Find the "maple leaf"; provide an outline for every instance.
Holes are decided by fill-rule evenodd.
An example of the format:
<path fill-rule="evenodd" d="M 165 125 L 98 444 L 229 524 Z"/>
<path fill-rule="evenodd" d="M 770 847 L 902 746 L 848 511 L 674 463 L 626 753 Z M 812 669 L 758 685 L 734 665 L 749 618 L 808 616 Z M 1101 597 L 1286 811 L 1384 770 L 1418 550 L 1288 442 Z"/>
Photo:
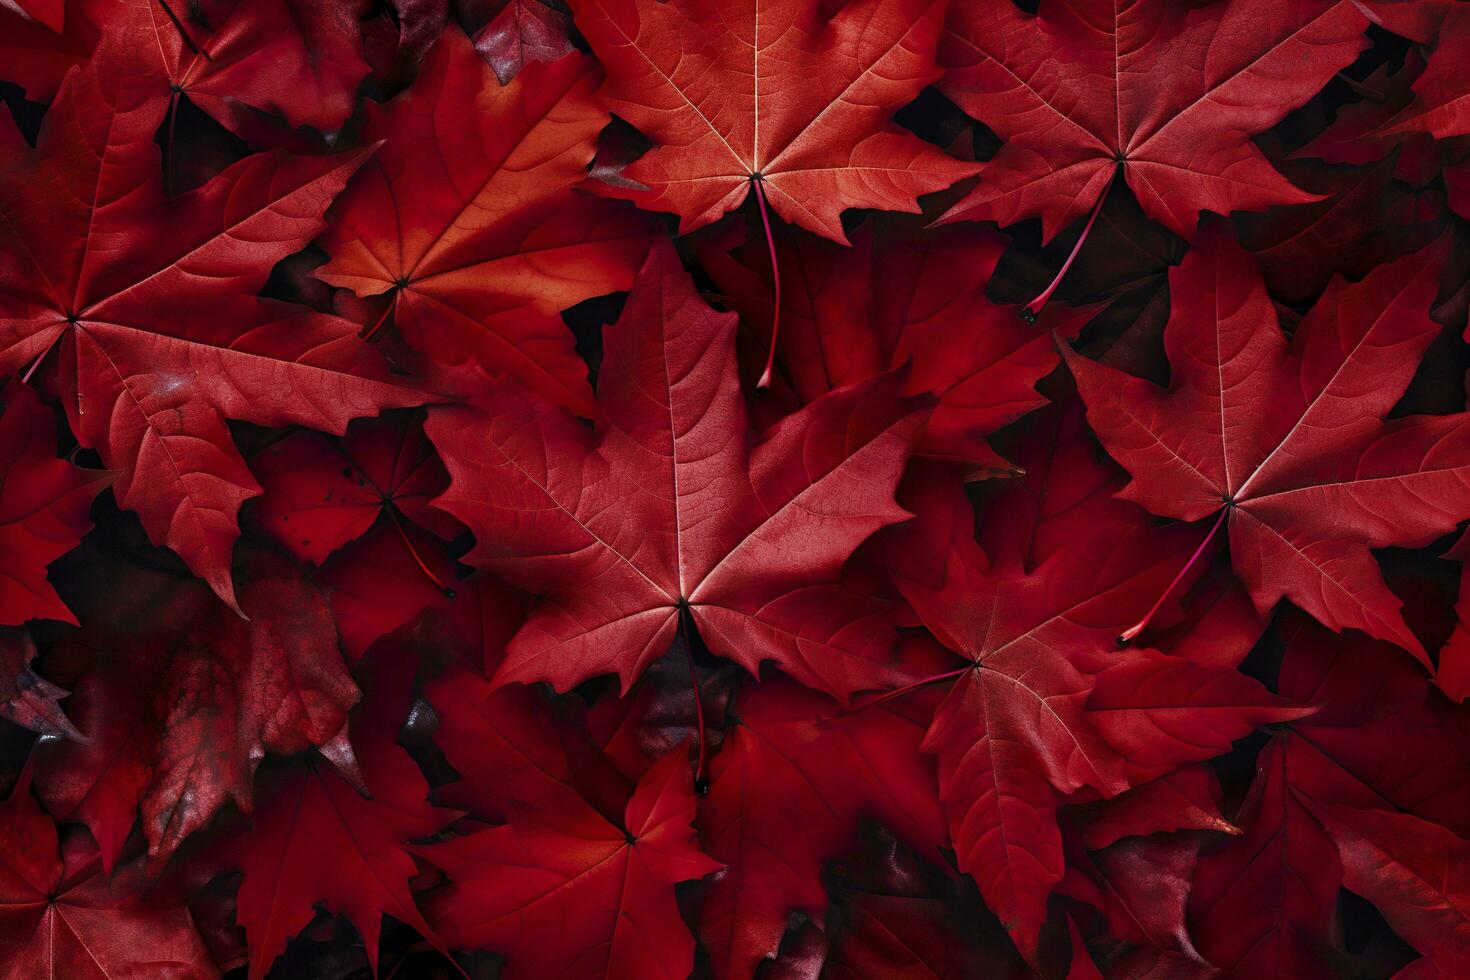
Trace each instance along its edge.
<path fill-rule="evenodd" d="M 610 118 L 591 96 L 598 78 L 595 62 L 580 54 L 528 66 L 502 88 L 462 31 L 450 27 L 429 54 L 413 87 L 386 105 L 369 107 L 364 136 L 385 142 L 339 200 L 322 244 L 332 259 L 314 274 L 362 296 L 388 296 L 374 333 L 390 315 L 408 340 L 436 361 L 456 365 L 472 358 L 585 415 L 595 414 L 590 385 L 560 311 L 590 297 L 627 289 L 645 254 L 650 230 L 647 220 L 630 209 L 572 192 L 593 156 L 595 137 Z"/>
<path fill-rule="evenodd" d="M 52 977 L 98 980 L 128 976 L 166 976 L 180 980 L 212 980 L 219 975 L 186 907 L 152 907 L 125 887 L 121 876 L 109 882 L 96 847 L 90 840 L 59 839 L 57 826 L 43 813 L 31 794 L 29 769 L 0 806 L 0 965 L 0 975 L 7 980 Z"/>
<path fill-rule="evenodd" d="M 826 912 L 827 895 L 822 883 L 822 865 L 854 846 L 860 818 L 874 819 L 923 852 L 933 853 L 947 838 L 930 768 L 918 756 L 923 724 L 881 707 L 844 715 L 834 702 L 775 677 L 737 698 L 734 711 L 738 721 L 712 764 L 709 795 L 699 804 L 699 825 L 706 852 L 728 867 L 710 887 L 701 916 L 700 936 L 711 955 L 715 977 L 750 977 L 762 958 L 776 956 L 790 916 L 798 911 L 819 922 Z"/>
<path fill-rule="evenodd" d="M 155 97 L 175 104 L 181 94 L 229 129 L 238 123 L 232 103 L 240 102 L 269 113 L 281 114 L 290 126 L 310 126 L 329 131 L 339 128 L 354 108 L 356 90 L 370 68 L 363 59 L 361 34 L 353 3 L 304 0 L 189 0 L 181 17 L 170 3 L 157 0 L 88 0 L 81 8 L 104 32 L 136 51 L 158 83 Z"/>
<path fill-rule="evenodd" d="M 916 196 L 943 189 L 978 170 L 976 165 L 951 158 L 891 123 L 890 113 L 940 76 L 932 58 L 947 7 L 944 0 L 848 0 L 829 14 L 817 0 L 745 0 L 735 5 L 704 5 L 686 0 L 574 0 L 573 18 L 609 75 L 600 93 L 611 109 L 654 141 L 654 148 L 622 170 L 618 183 L 591 182 L 599 193 L 631 199 L 641 207 L 678 213 L 681 233 L 693 231 L 738 207 L 752 190 L 786 221 L 845 244 L 840 215 L 848 207 L 917 212 Z"/>
<path fill-rule="evenodd" d="M 926 734 L 922 748 L 938 758 L 940 785 L 960 868 L 974 876 L 988 905 L 1003 919 L 1023 954 L 1034 955 L 1048 895 L 1064 874 L 1064 853 L 1056 816 L 1062 795 L 1086 791 L 1108 797 L 1184 764 L 1219 754 L 1258 723 L 1296 717 L 1304 711 L 1275 698 L 1231 668 L 1208 667 L 1150 652 L 1118 657 L 1114 626 L 1145 607 L 1187 568 L 1188 541 L 1174 528 L 1152 528 L 1135 507 L 1132 519 L 1098 520 L 1116 505 L 1095 487 L 1060 518 L 1078 534 L 1031 566 L 1019 547 L 995 548 L 993 560 L 977 545 L 971 509 L 958 484 L 917 469 L 899 496 L 918 516 L 885 541 L 895 583 L 931 633 L 970 663 L 916 683 L 953 682 Z M 1008 530 L 1018 522 L 1002 507 L 992 507 L 986 522 Z"/>
<path fill-rule="evenodd" d="M 384 515 L 400 531 L 404 519 L 451 539 L 457 531 L 457 524 L 445 514 L 430 507 L 429 500 L 447 488 L 448 476 L 423 433 L 421 420 L 404 415 L 360 420 L 351 423 L 339 441 L 311 431 L 293 432 L 251 457 L 251 468 L 265 492 L 256 511 L 263 527 L 293 555 L 320 565 L 337 550 L 366 533 Z M 417 553 L 406 532 L 399 535 L 411 552 Z"/>
<path fill-rule="evenodd" d="M 255 297 L 276 261 L 305 245 L 322 228 L 321 213 L 364 158 L 364 151 L 318 159 L 298 159 L 279 152 L 252 155 L 227 169 L 196 192 L 168 201 L 159 180 L 159 150 L 152 140 L 165 112 L 167 85 L 149 72 L 129 30 L 107 35 L 86 67 L 70 75 L 46 116 L 33 152 L 12 123 L 0 121 L 5 164 L 0 169 L 0 290 L 7 303 L 0 325 L 0 371 L 14 372 L 59 345 L 63 399 L 74 434 L 118 474 L 113 490 L 121 506 L 137 511 L 153 541 L 171 547 L 228 602 L 234 603 L 229 567 L 241 502 L 260 492 L 228 434 L 226 418 L 271 425 L 304 424 L 340 433 L 351 418 L 425 400 L 389 376 L 386 365 L 352 337 L 352 326 L 333 317 L 267 304 Z"/>
<path fill-rule="evenodd" d="M 1049 332 L 1072 337 L 1082 325 L 1082 316 L 1048 316 L 1041 324 L 1028 324 L 1012 309 L 988 301 L 983 291 L 1005 249 L 1002 237 L 967 225 L 926 232 L 915 218 L 885 216 L 866 221 L 852 234 L 853 246 L 845 249 L 798 232 L 778 231 L 775 240 L 782 282 L 777 357 L 781 376 L 802 403 L 907 363 L 905 394 L 932 394 L 938 401 L 915 445 L 916 452 L 970 462 L 988 472 L 1012 467 L 987 444 L 986 437 L 1046 402 L 1033 385 L 1060 362 Z M 758 331 L 775 321 L 765 243 L 750 242 L 732 254 L 714 246 L 700 249 L 701 262 L 747 325 Z M 755 338 L 763 362 L 771 337 L 760 334 Z"/>
<path fill-rule="evenodd" d="M 94 658 L 67 705 L 86 741 L 47 745 L 37 785 L 50 811 L 87 825 L 101 847 L 105 865 L 114 866 L 139 812 L 151 856 L 166 858 L 187 835 L 204 826 L 228 799 L 249 810 L 252 776 L 266 750 L 289 755 L 336 740 L 359 693 L 337 651 L 336 632 L 325 597 L 297 568 L 279 556 L 252 552 L 242 557 L 241 605 L 252 619 L 236 617 L 199 583 L 172 575 L 95 562 L 86 628 L 66 640 L 73 653 Z"/>
<path fill-rule="evenodd" d="M 395 739 L 412 701 L 414 660 L 395 639 L 376 646 L 358 670 L 367 693 L 354 713 L 352 742 L 366 787 L 354 787 L 336 768 L 319 759 L 307 768 L 279 771 L 259 793 L 249 830 L 229 845 L 244 872 L 237 900 L 239 922 L 245 929 L 251 948 L 250 979 L 261 980 L 291 937 L 311 921 L 319 902 L 331 913 L 345 912 L 362 936 L 371 968 L 377 971 L 380 922 L 385 912 L 414 927 L 441 951 L 447 952 L 417 910 L 407 882 L 418 870 L 405 847 L 411 839 L 432 836 L 454 815 L 428 806 L 428 781 Z"/>
<path fill-rule="evenodd" d="M 1043 1 L 1034 15 L 1009 3 L 956 5 L 940 47 L 941 90 L 967 112 L 993 129 L 1006 143 L 981 173 L 980 185 L 940 220 L 992 220 L 1002 225 L 1040 215 L 1046 240 L 1099 203 L 1113 180 L 1121 174 L 1147 215 L 1185 238 L 1192 238 L 1199 211 L 1222 214 L 1314 200 L 1278 174 L 1249 140 L 1307 100 L 1365 47 L 1366 18 L 1350 0 L 1251 0 L 1195 6 L 1152 0 L 1129 4 L 1117 0 Z"/>
<path fill-rule="evenodd" d="M 1213 516 L 1228 524 L 1232 562 L 1262 614 L 1284 596 L 1336 631 L 1348 626 L 1400 645 L 1429 665 L 1428 656 L 1399 613 L 1400 602 L 1386 587 L 1369 548 L 1427 543 L 1470 514 L 1470 415 L 1410 417 L 1380 422 L 1409 384 L 1421 354 L 1440 329 L 1427 315 L 1437 288 L 1438 263 L 1425 251 L 1379 268 L 1358 284 L 1334 280 L 1289 341 L 1279 329 L 1257 269 L 1224 228 L 1214 225 L 1169 279 L 1174 300 L 1164 340 L 1173 370 L 1169 389 L 1067 353 L 1092 425 L 1109 452 L 1134 478 L 1120 494 L 1161 516 L 1192 522 Z"/>
<path fill-rule="evenodd" d="M 1395 161 L 1403 155 L 1392 154 L 1393 158 L 1355 168 L 1326 167 L 1307 161 L 1289 161 L 1286 168 L 1302 187 L 1327 194 L 1320 202 L 1236 218 L 1241 243 L 1253 254 L 1271 295 L 1279 301 L 1306 306 L 1320 296 L 1335 274 L 1351 280 L 1361 279 L 1379 265 L 1423 248 L 1442 232 L 1447 214 L 1417 180 L 1406 182 L 1396 174 Z"/>
<path fill-rule="evenodd" d="M 733 358 L 735 317 L 706 307 L 668 245 L 654 247 L 618 322 L 605 332 L 600 422 L 593 433 L 567 412 L 507 386 L 470 406 L 433 411 L 425 428 L 451 471 L 451 489 L 435 502 L 472 528 L 477 547 L 464 559 L 541 598 L 511 643 L 495 682 L 547 680 L 563 691 L 599 673 L 618 673 L 624 690 L 670 646 L 684 616 L 700 630 L 711 651 L 756 671 L 763 660 L 774 660 L 800 681 L 841 697 L 897 679 L 896 638 L 880 606 L 837 583 L 843 562 L 876 529 L 907 517 L 891 496 L 923 412 L 897 394 L 902 381 L 890 373 L 830 394 L 784 420 L 753 445 Z"/>
<path fill-rule="evenodd" d="M 488 948 L 507 955 L 506 980 L 567 974 L 683 978 L 693 968 L 694 940 L 678 915 L 673 885 L 715 873 L 721 866 L 696 848 L 692 826 L 695 806 L 686 752 L 670 753 L 640 781 L 627 805 L 621 828 L 587 806 L 565 812 L 533 811 L 534 817 L 415 850 L 447 873 L 452 884 L 430 900 L 429 917 L 439 935 L 453 946 Z"/>
<path fill-rule="evenodd" d="M 0 870 L 0 978 L 361 974 L 796 978 L 1386 976 L 1415 980 L 1470 973 L 1470 574 L 1470 421 L 1464 387 L 1470 116 L 1463 78 L 1470 5 L 1458 0 L 0 0 L 0 373 L 17 375 L 0 395 L 0 719 Z"/>
<path fill-rule="evenodd" d="M 30 388 L 13 380 L 3 391 L 4 410 L 0 418 L 0 626 L 19 625 L 33 619 L 54 619 L 73 624 L 77 622 L 47 579 L 47 566 L 77 545 L 92 525 L 89 514 L 93 498 L 112 481 L 109 473 L 83 470 L 55 457 L 55 430 L 53 418 Z"/>

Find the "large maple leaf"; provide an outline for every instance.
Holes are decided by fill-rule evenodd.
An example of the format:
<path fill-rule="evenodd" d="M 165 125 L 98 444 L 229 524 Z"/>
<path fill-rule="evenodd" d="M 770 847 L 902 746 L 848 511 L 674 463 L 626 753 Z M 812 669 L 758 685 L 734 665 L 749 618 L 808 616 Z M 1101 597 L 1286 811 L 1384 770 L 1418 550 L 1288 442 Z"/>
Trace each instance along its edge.
<path fill-rule="evenodd" d="M 4 413 L 0 418 L 0 625 L 20 625 L 31 619 L 54 619 L 76 624 L 76 620 L 47 580 L 47 566 L 77 545 L 92 525 L 89 512 L 93 498 L 112 481 L 111 473 L 88 472 L 55 457 L 55 420 L 28 386 L 13 382 L 3 390 Z"/>
<path fill-rule="evenodd" d="M 700 299 L 670 246 L 655 246 L 618 322 L 606 330 L 600 397 L 603 419 L 592 433 L 571 415 L 508 386 L 471 406 L 435 410 L 426 427 L 451 472 L 451 489 L 436 502 L 472 528 L 477 547 L 465 558 L 541 598 L 508 648 L 497 681 L 549 681 L 563 691 L 599 673 L 618 673 L 625 690 L 649 663 L 669 649 L 684 616 L 700 629 L 711 651 L 756 671 L 763 660 L 775 660 L 798 680 L 841 697 L 896 680 L 896 638 L 881 609 L 837 582 L 850 553 L 878 528 L 907 517 L 891 496 L 923 413 L 897 394 L 901 380 L 891 373 L 832 393 L 779 423 L 753 446 L 733 357 L 735 315 L 715 313 Z"/>
<path fill-rule="evenodd" d="M 164 196 L 155 136 L 166 109 L 167 83 L 150 71 L 131 31 L 108 34 L 87 66 L 71 75 L 45 118 L 33 151 L 9 119 L 0 121 L 0 293 L 6 300 L 0 323 L 0 371 L 15 372 L 59 344 L 64 401 L 75 435 L 117 473 L 114 491 L 122 506 L 137 511 L 153 540 L 177 551 L 228 603 L 234 600 L 228 571 L 240 504 L 260 491 L 230 439 L 226 418 L 268 425 L 302 424 L 341 433 L 349 419 L 424 399 L 390 378 L 385 363 L 352 336 L 354 327 L 335 318 L 263 302 L 255 297 L 276 261 L 305 246 L 322 227 L 322 213 L 366 153 L 303 160 L 277 152 L 251 156 L 224 171 L 198 191 L 170 201 Z"/>
<path fill-rule="evenodd" d="M 1282 177 L 1249 140 L 1307 100 L 1365 47 L 1366 18 L 1350 0 L 1236 0 L 1198 5 L 1158 0 L 1044 0 L 1033 15 L 1008 2 L 956 5 L 940 48 L 941 90 L 1007 142 L 983 170 L 980 185 L 946 214 L 947 219 L 993 220 L 1003 225 L 1040 215 L 1047 239 L 1098 203 L 1120 173 L 1149 217 L 1190 239 L 1201 210 L 1222 214 L 1314 200 Z"/>
<path fill-rule="evenodd" d="M 151 854 L 166 858 L 188 834 L 204 826 L 229 799 L 249 809 L 253 773 L 267 750 L 288 755 L 331 744 L 342 735 L 348 712 L 360 695 L 338 653 L 335 627 L 324 595 L 291 563 L 276 555 L 251 553 L 242 557 L 241 605 L 252 619 L 240 619 L 195 580 L 99 561 L 88 589 L 87 628 L 69 637 L 62 657 L 93 659 L 67 706 L 86 740 L 48 745 L 38 775 L 38 788 L 50 811 L 89 826 L 110 869 L 118 857 L 139 813 Z"/>
<path fill-rule="evenodd" d="M 384 106 L 369 107 L 364 135 L 385 143 L 336 203 L 323 245 L 332 257 L 315 275 L 363 296 L 387 295 L 381 319 L 391 316 L 410 342 L 441 363 L 457 364 L 472 358 L 585 415 L 595 414 L 590 385 L 560 311 L 590 297 L 627 289 L 645 254 L 650 224 L 632 209 L 571 191 L 585 177 L 597 135 L 610 118 L 592 97 L 599 75 L 595 61 L 581 54 L 528 66 L 503 88 L 462 31 L 450 26 L 430 52 L 413 87 Z"/>
<path fill-rule="evenodd" d="M 940 76 L 932 60 L 947 4 L 942 0 L 849 0 L 829 16 L 817 0 L 741 0 L 733 4 L 706 5 L 686 0 L 573 0 L 574 20 L 609 73 L 601 94 L 612 110 L 654 140 L 654 148 L 621 171 L 620 181 L 592 183 L 601 193 L 632 199 L 642 207 L 678 213 L 684 233 L 719 219 L 755 191 L 786 221 L 845 244 L 840 217 L 845 208 L 917 211 L 916 196 L 946 188 L 979 167 L 951 158 L 890 122 L 891 113 Z"/>
<path fill-rule="evenodd" d="M 103 873 L 97 846 L 85 838 L 60 841 L 57 828 L 32 798 L 28 771 L 0 807 L 0 950 L 0 976 L 7 980 L 32 980 L 39 977 L 64 977 L 70 980 L 114 980 L 121 977 L 168 977 L 177 980 L 211 980 L 219 975 L 186 907 L 152 907 L 129 889 L 122 874 L 111 880 Z"/>
<path fill-rule="evenodd" d="M 445 870 L 453 883 L 431 900 L 429 917 L 439 935 L 453 946 L 488 948 L 506 954 L 506 980 L 552 976 L 584 976 L 685 978 L 693 968 L 694 940 L 679 916 L 673 885 L 714 873 L 721 865 L 696 849 L 692 824 L 695 806 L 687 754 L 682 748 L 668 755 L 639 781 L 619 827 L 587 805 L 563 811 L 530 811 L 527 818 L 437 845 L 416 848 L 417 853 Z"/>
<path fill-rule="evenodd" d="M 970 663 L 922 682 L 953 682 L 934 716 L 922 747 L 938 758 L 941 790 L 960 867 L 975 877 L 988 904 L 1006 923 L 1023 954 L 1034 954 L 1049 895 L 1066 870 L 1057 811 L 1067 793 L 1109 797 L 1185 764 L 1220 754 L 1256 724 L 1303 714 L 1229 667 L 1209 667 L 1147 651 L 1120 658 L 1114 645 L 1116 627 L 1144 608 L 1182 571 L 1190 544 L 1173 528 L 1152 528 L 1141 511 L 1104 520 L 1114 502 L 1095 492 L 1084 493 L 1061 519 L 1074 534 L 1033 566 L 1020 548 L 995 548 L 991 558 L 976 544 L 972 512 L 958 485 L 918 470 L 900 497 L 918 516 L 886 542 L 898 586 L 933 635 Z M 987 511 L 987 523 L 1006 530 L 1025 519 L 1005 504 Z M 1090 486 L 1089 466 L 1074 462 L 1071 476 L 1053 484 L 1064 497 L 1069 483 Z"/>
<path fill-rule="evenodd" d="M 1400 645 L 1429 665 L 1428 656 L 1401 617 L 1399 600 L 1389 591 L 1369 550 L 1394 545 L 1423 546 L 1470 516 L 1470 415 L 1408 417 L 1381 422 L 1409 384 L 1423 352 L 1440 329 L 1427 315 L 1437 289 L 1439 264 L 1428 250 L 1381 267 L 1356 285 L 1334 280 L 1288 342 L 1252 260 L 1222 226 L 1214 226 L 1170 277 L 1173 302 L 1164 338 L 1173 372 L 1168 389 L 1069 353 L 1068 358 L 1093 425 L 1108 452 L 1134 476 L 1121 495 L 1166 518 L 1228 521 L 1232 562 L 1262 613 L 1285 596 L 1333 629 L 1352 627 Z"/>

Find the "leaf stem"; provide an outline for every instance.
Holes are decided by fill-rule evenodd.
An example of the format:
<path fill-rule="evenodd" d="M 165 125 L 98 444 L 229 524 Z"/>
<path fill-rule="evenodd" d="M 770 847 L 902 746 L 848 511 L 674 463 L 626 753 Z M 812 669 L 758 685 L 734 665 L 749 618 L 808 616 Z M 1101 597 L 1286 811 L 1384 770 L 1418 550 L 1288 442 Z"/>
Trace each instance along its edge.
<path fill-rule="evenodd" d="M 889 691 L 862 706 L 862 708 L 874 707 L 905 695 L 915 690 L 958 677 L 972 670 L 976 669 L 976 665 L 971 664 L 962 668 L 928 677 L 902 686 Z"/>
<path fill-rule="evenodd" d="M 428 566 L 406 532 L 398 515 L 396 507 L 390 502 L 385 502 L 385 510 L 388 514 L 398 534 L 407 548 L 411 556 L 422 572 L 447 599 L 454 599 L 457 595 L 453 589 L 445 585 L 442 581 Z"/>
<path fill-rule="evenodd" d="M 704 796 L 708 791 L 708 783 L 706 777 L 707 753 L 707 730 L 700 683 L 698 678 L 685 621 L 689 613 L 687 604 L 681 604 L 678 609 L 678 634 L 685 653 L 695 700 L 698 747 L 698 758 L 694 781 L 694 790 L 697 795 Z"/>
<path fill-rule="evenodd" d="M 771 327 L 772 332 L 767 361 L 760 379 L 757 384 L 757 389 L 763 390 L 769 387 L 771 381 L 778 337 L 781 308 L 781 279 L 772 229 L 769 218 L 766 195 L 763 186 L 763 177 L 758 173 L 751 176 L 768 247 L 773 277 L 773 305 Z"/>
<path fill-rule="evenodd" d="M 35 359 L 27 369 L 21 379 L 21 384 L 28 384 L 30 380 L 40 365 L 55 347 L 66 330 L 61 330 L 46 347 Z"/>
<path fill-rule="evenodd" d="M 158 0 L 160 5 L 176 29 L 186 46 L 197 56 L 203 57 L 205 61 L 212 61 L 209 55 L 196 44 L 180 20 L 171 8 L 166 0 Z"/>
<path fill-rule="evenodd" d="M 1020 316 L 1029 323 L 1034 323 L 1060 284 L 1079 253 L 1091 230 L 1107 198 L 1118 171 L 1115 166 L 1113 174 L 1100 194 L 1080 235 L 1067 258 L 1049 285 L 1022 309 Z"/>
<path fill-rule="evenodd" d="M 389 300 L 383 311 L 371 325 L 359 333 L 359 339 L 366 341 L 371 341 L 381 332 L 389 316 L 396 306 L 396 290 Z"/>
<path fill-rule="evenodd" d="M 1210 531 L 1196 549 L 1190 559 L 1178 573 L 1142 619 L 1126 630 L 1116 639 L 1122 645 L 1129 643 L 1143 631 L 1168 597 L 1200 557 L 1220 528 L 1230 508 L 1222 507 L 1216 520 Z"/>

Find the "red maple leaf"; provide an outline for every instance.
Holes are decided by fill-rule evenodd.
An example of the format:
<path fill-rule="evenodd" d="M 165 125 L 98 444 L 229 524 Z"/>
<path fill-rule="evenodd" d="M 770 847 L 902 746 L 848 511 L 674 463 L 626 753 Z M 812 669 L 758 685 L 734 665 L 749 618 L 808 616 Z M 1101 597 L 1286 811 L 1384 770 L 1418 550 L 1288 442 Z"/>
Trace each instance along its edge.
<path fill-rule="evenodd" d="M 654 148 L 622 170 L 618 182 L 593 181 L 589 186 L 607 195 L 632 199 L 641 207 L 678 213 L 681 232 L 693 231 L 738 207 L 752 191 L 786 221 L 845 244 L 840 218 L 843 209 L 864 208 L 917 212 L 916 196 L 943 189 L 978 170 L 976 165 L 951 158 L 890 122 L 891 112 L 940 76 L 932 58 L 946 9 L 945 0 L 849 0 L 829 14 L 817 0 L 742 0 L 735 4 L 706 5 L 686 0 L 573 0 L 574 19 L 609 74 L 601 93 L 611 109 L 654 141 Z"/>
<path fill-rule="evenodd" d="M 354 421 L 340 440 L 309 431 L 291 433 L 255 454 L 249 462 L 265 493 L 255 511 L 263 527 L 293 555 L 319 565 L 340 548 L 368 532 L 381 517 L 388 520 L 412 554 L 418 554 L 402 523 L 406 520 L 437 533 L 441 538 L 452 538 L 460 530 L 454 520 L 428 503 L 448 486 L 448 475 L 423 433 L 421 420 L 404 415 Z M 426 567 L 424 572 L 436 580 L 437 575 Z"/>
<path fill-rule="evenodd" d="M 430 901 L 429 919 L 440 936 L 454 946 L 485 948 L 506 954 L 506 980 L 567 975 L 685 978 L 693 968 L 694 940 L 679 916 L 673 885 L 717 872 L 721 866 L 695 848 L 693 822 L 695 805 L 686 751 L 671 752 L 638 783 L 619 827 L 586 804 L 560 811 L 530 810 L 524 819 L 415 851 L 447 872 L 452 884 Z"/>
<path fill-rule="evenodd" d="M 959 487 L 936 473 L 916 470 L 899 499 L 917 512 L 915 521 L 891 533 L 887 548 L 897 585 L 935 637 L 970 663 L 900 689 L 886 698 L 929 683 L 953 682 L 930 726 L 922 747 L 938 758 L 941 791 L 960 868 L 975 876 L 988 905 L 1003 919 L 1023 954 L 1034 954 L 1049 895 L 1066 870 L 1057 813 L 1067 794 L 1111 797 L 1185 764 L 1218 755 L 1258 723 L 1297 717 L 1310 710 L 1288 705 L 1230 667 L 1211 667 L 1145 650 L 1120 655 L 1114 643 L 1119 627 L 1182 576 L 1191 542 L 1175 528 L 1152 528 L 1140 511 L 1121 515 L 1082 460 L 1052 470 L 1050 486 L 1074 501 L 1058 519 L 1071 532 L 1060 546 L 1033 563 L 1030 548 L 1017 548 L 1015 528 L 1027 521 L 1005 505 L 991 508 L 981 537 L 1013 542 L 986 554 L 976 542 L 971 510 Z M 1051 534 L 1034 524 L 1028 539 L 1032 548 Z"/>
<path fill-rule="evenodd" d="M 753 442 L 733 359 L 735 316 L 715 313 L 700 299 L 670 247 L 658 245 L 650 255 L 618 322 L 606 331 L 600 396 L 602 419 L 594 433 L 566 412 L 506 385 L 474 405 L 433 412 L 426 428 L 451 473 L 451 488 L 435 502 L 473 530 L 477 546 L 465 559 L 542 598 L 511 643 L 496 682 L 546 680 L 562 691 L 601 673 L 617 673 L 625 689 L 671 645 L 684 617 L 700 629 L 711 650 L 756 672 L 762 660 L 774 660 L 797 679 L 841 697 L 897 679 L 893 631 L 881 608 L 838 584 L 841 567 L 854 549 L 878 528 L 906 517 L 891 496 L 923 413 L 897 393 L 902 380 L 890 373 L 819 399 Z"/>
<path fill-rule="evenodd" d="M 65 18 L 64 29 L 58 32 L 16 10 L 16 2 L 0 2 L 0 50 L 7 80 L 20 85 L 28 99 L 39 102 L 51 102 L 68 72 L 86 61 L 96 45 L 99 31 L 87 18 L 79 16 Z M 64 7 L 64 0 L 56 6 Z"/>
<path fill-rule="evenodd" d="M 1470 418 L 1465 410 L 1470 209 L 1470 2 L 1448 0 L 0 0 L 0 374 L 0 665 L 0 980 L 382 975 L 792 980 L 1457 976 L 1470 973 Z"/>
<path fill-rule="evenodd" d="M 1211 830 L 1238 836 L 1240 830 L 1221 816 L 1220 783 L 1208 765 L 1196 764 L 1183 767 L 1113 798 L 1083 805 L 1073 812 L 1081 844 L 1089 851 L 1100 851 L 1127 837 L 1140 837 L 1183 830 Z"/>
<path fill-rule="evenodd" d="M 211 980 L 220 976 L 186 908 L 153 906 L 131 889 L 123 873 L 109 880 L 96 845 L 84 835 L 60 840 L 57 828 L 31 797 L 29 770 L 0 807 L 0 965 L 0 974 L 11 980 L 39 977 L 64 977 L 79 980 L 107 980 L 118 977 L 166 976 L 180 980 Z"/>
<path fill-rule="evenodd" d="M 595 137 L 610 118 L 591 96 L 598 77 L 595 63 L 580 53 L 529 66 L 502 88 L 462 31 L 450 26 L 429 54 L 413 87 L 384 106 L 369 109 L 364 135 L 385 142 L 335 205 L 323 245 L 332 257 L 315 275 L 363 296 L 383 296 L 386 303 L 369 333 L 377 333 L 390 316 L 408 340 L 438 362 L 457 364 L 473 358 L 492 371 L 507 373 L 539 393 L 590 416 L 596 409 L 583 365 L 560 313 L 586 298 L 627 288 L 645 253 L 650 227 L 636 211 L 571 191 L 593 156 Z"/>
<path fill-rule="evenodd" d="M 80 8 L 104 33 L 134 50 L 158 83 L 153 97 L 177 110 L 177 99 L 183 95 L 229 129 L 237 126 L 235 102 L 282 116 L 290 126 L 311 126 L 330 132 L 340 127 L 354 107 L 357 88 L 370 69 L 363 57 L 361 32 L 353 3 L 304 0 L 186 0 L 86 0 Z"/>
<path fill-rule="evenodd" d="M 1194 6 L 1158 0 L 1127 4 L 1110 0 L 1042 0 L 1035 15 L 1010 4 L 957 4 L 940 47 L 941 90 L 1007 141 L 981 173 L 980 185 L 946 214 L 945 219 L 993 220 L 1003 225 L 1040 215 L 1046 239 L 1100 203 L 1119 173 L 1150 218 L 1191 239 L 1201 210 L 1222 214 L 1314 200 L 1276 172 L 1249 139 L 1310 98 L 1366 45 L 1364 16 L 1351 0 L 1261 0 Z"/>
<path fill-rule="evenodd" d="M 1173 371 L 1168 390 L 1070 353 L 1067 358 L 1088 408 L 1088 418 L 1107 450 L 1134 478 L 1120 494 L 1159 515 L 1187 521 L 1228 518 L 1231 560 L 1263 614 L 1285 596 L 1333 629 L 1353 627 L 1402 646 L 1429 665 L 1428 657 L 1399 614 L 1400 601 L 1386 588 L 1369 548 L 1429 543 L 1470 514 L 1470 415 L 1422 416 L 1382 421 L 1407 386 L 1428 343 L 1440 330 L 1427 313 L 1437 288 L 1438 262 L 1425 251 L 1380 268 L 1356 285 L 1335 279 L 1287 343 L 1253 262 L 1220 226 L 1213 226 L 1170 278 L 1173 301 L 1165 341 Z"/>

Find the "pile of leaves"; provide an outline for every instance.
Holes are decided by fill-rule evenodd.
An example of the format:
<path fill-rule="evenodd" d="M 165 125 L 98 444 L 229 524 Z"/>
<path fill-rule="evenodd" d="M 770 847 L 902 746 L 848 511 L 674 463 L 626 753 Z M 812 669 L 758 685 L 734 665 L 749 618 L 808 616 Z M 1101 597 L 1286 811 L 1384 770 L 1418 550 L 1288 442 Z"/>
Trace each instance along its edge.
<path fill-rule="evenodd" d="M 0 976 L 7 978 L 943 978 L 1470 977 L 1470 414 L 1465 413 L 1470 253 L 1470 2 L 1452 0 L 179 0 L 0 0 Z"/>

